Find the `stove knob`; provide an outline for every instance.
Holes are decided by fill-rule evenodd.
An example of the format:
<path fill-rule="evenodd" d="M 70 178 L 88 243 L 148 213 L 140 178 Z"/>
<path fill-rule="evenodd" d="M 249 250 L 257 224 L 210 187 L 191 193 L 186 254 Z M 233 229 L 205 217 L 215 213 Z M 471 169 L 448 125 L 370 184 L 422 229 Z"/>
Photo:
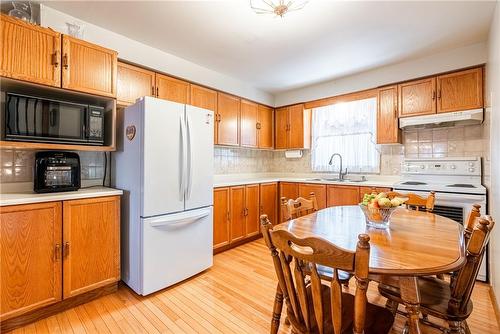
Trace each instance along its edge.
<path fill-rule="evenodd" d="M 469 172 L 473 172 L 476 170 L 473 168 L 469 168 Z"/>
<path fill-rule="evenodd" d="M 410 172 L 408 171 L 410 171 L 410 167 L 406 167 L 406 171 Z"/>
<path fill-rule="evenodd" d="M 473 168 L 474 164 L 473 162 L 469 162 L 468 164 L 471 168 L 472 166 Z"/>
<path fill-rule="evenodd" d="M 451 170 L 452 169 L 456 169 L 456 166 L 454 165 L 450 165 Z"/>
<path fill-rule="evenodd" d="M 425 169 L 425 165 L 421 165 L 420 167 L 421 169 Z"/>

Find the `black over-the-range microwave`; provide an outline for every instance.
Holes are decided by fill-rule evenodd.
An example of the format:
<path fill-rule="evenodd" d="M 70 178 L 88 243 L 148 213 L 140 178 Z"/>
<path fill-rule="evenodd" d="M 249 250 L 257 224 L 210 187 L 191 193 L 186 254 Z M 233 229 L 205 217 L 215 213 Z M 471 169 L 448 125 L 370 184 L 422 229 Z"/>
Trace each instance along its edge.
<path fill-rule="evenodd" d="M 44 142 L 54 142 L 74 144 L 97 145 L 104 145 L 104 111 L 103 107 L 24 95 L 6 92 L 5 97 L 5 111 L 3 117 L 5 140 Z"/>

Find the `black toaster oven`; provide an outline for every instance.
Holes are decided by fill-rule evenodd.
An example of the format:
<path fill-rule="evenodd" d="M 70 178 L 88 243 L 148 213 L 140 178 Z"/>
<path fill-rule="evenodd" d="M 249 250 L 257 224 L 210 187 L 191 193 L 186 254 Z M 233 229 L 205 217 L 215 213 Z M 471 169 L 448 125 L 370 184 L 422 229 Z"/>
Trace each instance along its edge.
<path fill-rule="evenodd" d="M 73 152 L 42 151 L 44 152 L 37 152 L 35 158 L 34 192 L 40 193 L 70 191 L 74 191 L 79 189 L 81 185 L 80 172 L 80 159 L 78 154 Z"/>

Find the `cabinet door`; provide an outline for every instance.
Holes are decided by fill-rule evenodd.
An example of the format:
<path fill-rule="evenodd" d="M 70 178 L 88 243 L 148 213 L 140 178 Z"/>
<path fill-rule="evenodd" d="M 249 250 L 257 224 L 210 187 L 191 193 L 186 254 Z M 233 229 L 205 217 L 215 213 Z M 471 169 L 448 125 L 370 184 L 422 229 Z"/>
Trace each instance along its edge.
<path fill-rule="evenodd" d="M 229 188 L 215 188 L 214 191 L 214 210 L 213 233 L 214 233 L 213 240 L 213 248 L 215 249 L 229 244 L 230 239 L 229 218 L 230 211 L 229 208 Z"/>
<path fill-rule="evenodd" d="M 218 92 L 218 97 L 218 133 L 217 144 L 224 145 L 239 146 L 240 117 L 240 100 L 238 97 Z"/>
<path fill-rule="evenodd" d="M 64 270 L 63 277 L 63 295 L 65 299 L 120 280 L 120 234 L 119 230 L 120 222 L 120 198 L 116 196 L 67 201 L 63 201 L 63 266 Z"/>
<path fill-rule="evenodd" d="M 247 185 L 245 188 L 245 197 L 246 209 L 245 213 L 246 219 L 246 237 L 248 237 L 259 234 L 260 232 L 259 211 L 260 207 L 259 202 L 259 184 L 254 184 L 252 185 Z"/>
<path fill-rule="evenodd" d="M 134 103 L 139 98 L 146 96 L 155 96 L 155 73 L 151 71 L 138 67 L 124 63 L 118 61 L 117 88 L 117 103 L 122 106 L 126 106 Z"/>
<path fill-rule="evenodd" d="M 351 205 L 355 205 L 359 203 L 359 188 L 354 186 L 336 186 L 328 185 L 328 192 L 327 196 L 328 200 L 328 207 L 334 206 Z"/>
<path fill-rule="evenodd" d="M 299 197 L 299 185 L 298 183 L 286 182 L 280 182 L 280 198 L 284 197 L 287 199 L 294 199 L 294 200 Z"/>
<path fill-rule="evenodd" d="M 260 215 L 265 214 L 267 215 L 271 223 L 274 225 L 279 223 L 277 219 L 278 207 L 278 187 L 276 182 L 271 183 L 260 184 Z"/>
<path fill-rule="evenodd" d="M 183 104 L 189 104 L 189 98 L 190 86 L 188 82 L 164 75 L 156 73 L 156 95 L 158 98 L 180 103 Z"/>
<path fill-rule="evenodd" d="M 114 97 L 116 96 L 117 68 L 117 52 L 67 35 L 63 35 L 62 60 L 62 87 L 65 88 L 92 94 Z"/>
<path fill-rule="evenodd" d="M 8 77 L 31 82 L 53 86 L 60 87 L 61 66 L 60 62 L 61 52 L 61 35 L 53 30 L 30 24 L 3 14 L 1 14 L 0 27 L 1 48 L 0 71 L 0 76 Z"/>
<path fill-rule="evenodd" d="M 250 101 L 245 100 L 241 99 L 241 107 L 240 130 L 240 142 L 241 146 L 248 147 L 257 147 L 257 133 L 258 111 L 258 105 Z"/>
<path fill-rule="evenodd" d="M 273 148 L 273 135 L 274 135 L 273 131 L 274 127 L 273 124 L 274 116 L 273 118 L 274 112 L 273 108 L 268 107 L 263 105 L 258 105 L 258 126 L 257 124 L 258 131 L 258 148 Z"/>
<path fill-rule="evenodd" d="M 438 98 L 437 103 L 437 112 L 440 113 L 481 108 L 483 107 L 483 79 L 482 81 L 483 68 L 472 69 L 443 75 L 437 77 Z"/>
<path fill-rule="evenodd" d="M 378 93 L 377 127 L 377 144 L 393 144 L 401 142 L 401 131 L 399 128 L 397 106 L 397 86 L 391 86 L 389 87 L 381 88 Z"/>
<path fill-rule="evenodd" d="M 304 120 L 304 109 L 302 104 L 291 106 L 289 108 L 289 123 L 288 144 L 287 148 L 304 148 L 304 125 L 305 127 Z"/>
<path fill-rule="evenodd" d="M 326 185 L 318 184 L 309 184 L 303 183 L 299 185 L 299 196 L 304 198 L 309 199 L 311 191 L 312 192 L 314 192 L 317 201 L 318 207 L 318 209 L 322 209 L 327 207 L 327 192 Z"/>
<path fill-rule="evenodd" d="M 1 289 L 0 300 L 0 317 L 1 321 L 61 300 L 62 278 L 61 247 L 62 207 L 59 201 L 39 204 L 0 207 L 0 285 Z"/>
<path fill-rule="evenodd" d="M 192 84 L 190 84 L 190 104 L 197 107 L 209 110 L 216 112 L 217 110 L 217 91 L 200 86 Z"/>
<path fill-rule="evenodd" d="M 245 186 L 239 186 L 237 187 L 231 187 L 230 190 L 230 242 L 238 241 L 244 237 L 246 232 L 245 219 Z"/>
<path fill-rule="evenodd" d="M 288 145 L 288 130 L 289 118 L 288 107 L 283 107 L 275 109 L 275 120 L 276 118 L 275 127 L 275 149 L 286 149 Z"/>
<path fill-rule="evenodd" d="M 399 116 L 402 117 L 422 115 L 435 114 L 436 112 L 436 79 L 435 77 L 429 78 L 405 83 L 398 85 L 399 98 L 398 100 Z"/>

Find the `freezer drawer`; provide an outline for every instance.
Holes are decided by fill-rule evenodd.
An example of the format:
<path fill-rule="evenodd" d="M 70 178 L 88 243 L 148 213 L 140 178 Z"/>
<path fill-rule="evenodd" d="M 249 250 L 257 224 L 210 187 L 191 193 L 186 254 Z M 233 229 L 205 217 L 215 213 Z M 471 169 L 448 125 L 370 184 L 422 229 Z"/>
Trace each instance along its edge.
<path fill-rule="evenodd" d="M 210 207 L 157 217 L 142 219 L 143 230 L 142 251 L 142 289 L 138 293 L 144 295 L 160 290 L 190 277 L 212 266 L 213 262 L 212 253 L 213 208 Z"/>

